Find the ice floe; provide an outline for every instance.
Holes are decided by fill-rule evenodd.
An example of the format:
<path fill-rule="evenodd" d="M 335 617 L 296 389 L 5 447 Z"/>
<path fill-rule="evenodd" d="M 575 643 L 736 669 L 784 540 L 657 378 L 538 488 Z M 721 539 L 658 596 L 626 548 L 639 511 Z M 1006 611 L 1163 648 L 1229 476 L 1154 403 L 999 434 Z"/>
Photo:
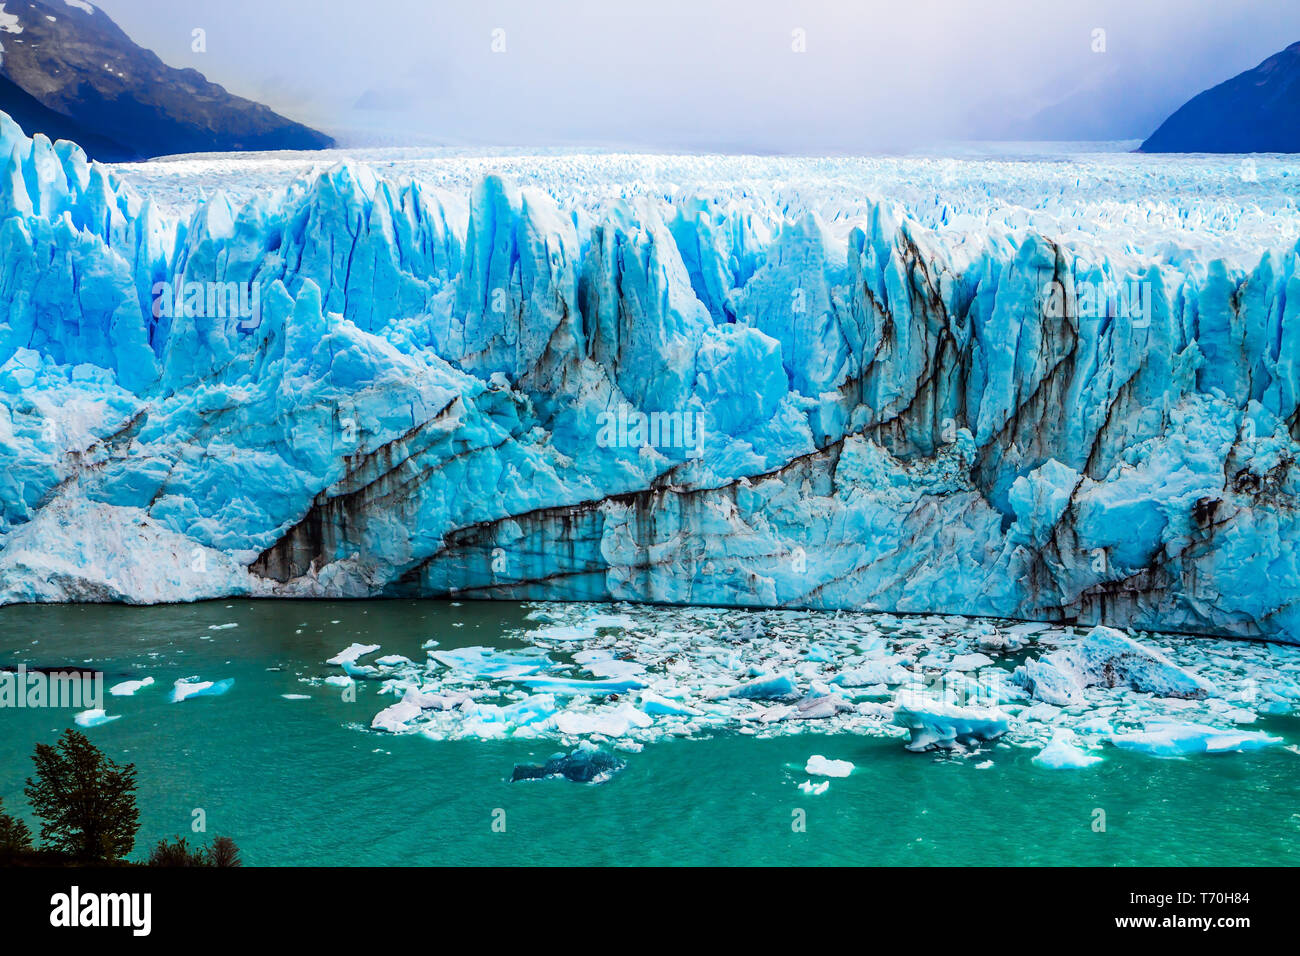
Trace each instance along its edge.
<path fill-rule="evenodd" d="M 951 749 L 957 746 L 992 741 L 1003 735 L 1008 730 L 1008 714 L 991 707 L 964 707 L 940 701 L 926 702 L 914 699 L 908 703 L 900 703 L 894 713 L 895 723 L 908 729 L 911 735 L 907 748 L 914 751 L 934 749 Z"/>
<path fill-rule="evenodd" d="M 1225 730 L 1198 724 L 1151 721 L 1139 732 L 1116 734 L 1109 739 L 1118 748 L 1161 757 L 1173 757 L 1204 753 L 1221 753 L 1253 751 L 1283 743 L 1282 738 L 1258 731 Z"/>
<path fill-rule="evenodd" d="M 373 730 L 392 733 L 418 733 L 434 739 L 552 739 L 572 747 L 584 739 L 629 750 L 660 739 L 738 732 L 764 737 L 809 732 L 894 738 L 915 750 L 985 750 L 1002 743 L 1031 748 L 1040 767 L 1066 767 L 1093 763 L 1107 743 L 1135 753 L 1209 752 L 1249 748 L 1273 737 L 1248 730 L 1176 731 L 1168 725 L 1212 727 L 1250 723 L 1257 715 L 1292 709 L 1300 698 L 1300 648 L 1233 641 L 1070 627 L 989 619 L 840 612 L 759 611 L 619 605 L 535 604 L 525 626 L 504 631 L 496 645 L 431 650 L 423 663 L 392 655 L 375 664 L 383 679 L 379 693 L 396 698 L 374 716 Z M 329 675 L 326 684 L 350 684 L 347 675 Z M 555 640 L 571 630 L 586 637 Z"/>
<path fill-rule="evenodd" d="M 821 755 L 813 755 L 808 760 L 804 769 L 807 774 L 814 776 L 819 776 L 840 778 L 849 776 L 854 771 L 854 763 L 845 760 L 831 759 Z"/>
<path fill-rule="evenodd" d="M 195 678 L 185 678 L 176 681 L 168 697 L 169 701 L 176 703 L 195 697 L 218 696 L 226 693 L 234 684 L 234 679 L 226 679 L 215 681 L 206 681 Z"/>
<path fill-rule="evenodd" d="M 90 728 L 102 725 L 119 719 L 121 715 L 107 715 L 104 709 L 91 709 L 79 713 L 74 716 L 74 721 L 79 727 Z"/>
<path fill-rule="evenodd" d="M 1063 729 L 1056 732 L 1050 743 L 1032 758 L 1035 764 L 1052 769 L 1078 769 L 1087 767 L 1101 762 L 1103 757 L 1089 753 L 1080 747 L 1076 735 L 1071 731 Z"/>
<path fill-rule="evenodd" d="M 380 645 L 366 645 L 358 643 L 353 643 L 347 648 L 325 662 L 334 665 L 341 665 L 345 663 L 354 663 L 361 657 L 371 654 L 380 649 Z"/>
<path fill-rule="evenodd" d="M 110 695 L 115 696 L 132 696 L 142 689 L 152 686 L 155 682 L 154 677 L 147 677 L 139 680 L 130 680 L 117 683 L 109 688 Z"/>
<path fill-rule="evenodd" d="M 1179 667 L 1157 650 L 1145 647 L 1114 628 L 1097 625 L 1078 645 L 1052 652 L 1036 660 L 1031 659 L 1015 671 L 1013 679 L 1024 686 L 1038 699 L 1061 706 L 1082 700 L 1084 688 L 1100 684 L 1109 687 L 1123 686 L 1165 697 L 1201 698 L 1215 693 L 1214 684 Z"/>

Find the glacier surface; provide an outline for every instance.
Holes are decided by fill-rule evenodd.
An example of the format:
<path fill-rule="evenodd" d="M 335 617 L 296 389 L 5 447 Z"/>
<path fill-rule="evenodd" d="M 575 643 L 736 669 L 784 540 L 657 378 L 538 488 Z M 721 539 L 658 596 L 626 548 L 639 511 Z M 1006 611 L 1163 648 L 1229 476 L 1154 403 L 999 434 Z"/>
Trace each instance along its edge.
<path fill-rule="evenodd" d="M 320 162 L 229 193 L 200 188 L 217 162 L 233 182 L 280 160 L 185 160 L 109 169 L 0 118 L 0 483 L 0 601 L 175 601 L 238 595 L 294 597 L 412 595 L 934 612 L 1299 641 L 1295 462 L 1300 424 L 1300 283 L 1294 162 L 1263 157 L 1247 176 L 1227 161 L 1122 157 L 1055 162 L 526 156 Z M 160 285 L 255 288 L 256 316 L 202 317 L 158 308 Z M 572 692 L 540 676 L 530 691 Z M 632 690 L 634 674 L 594 680 Z"/>

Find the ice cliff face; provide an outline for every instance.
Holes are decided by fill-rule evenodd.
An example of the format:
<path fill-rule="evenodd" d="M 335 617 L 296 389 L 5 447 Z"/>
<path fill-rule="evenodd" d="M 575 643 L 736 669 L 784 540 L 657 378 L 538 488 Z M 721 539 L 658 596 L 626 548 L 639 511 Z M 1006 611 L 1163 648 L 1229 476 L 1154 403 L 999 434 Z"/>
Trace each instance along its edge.
<path fill-rule="evenodd" d="M 1143 244 L 987 222 L 924 226 L 886 201 L 837 220 L 767 202 L 661 194 L 577 209 L 489 174 L 464 195 L 342 164 L 236 206 L 218 194 L 175 216 L 66 145 L 28 139 L 6 117 L 0 128 L 0 410 L 0 595 L 5 601 L 182 600 L 241 594 L 300 596 L 441 595 L 938 611 L 1300 640 L 1296 456 L 1300 399 L 1300 285 L 1295 234 L 1231 256 L 1202 254 L 1170 241 Z M 255 307 L 246 315 L 191 315 L 169 290 L 238 288 Z"/>

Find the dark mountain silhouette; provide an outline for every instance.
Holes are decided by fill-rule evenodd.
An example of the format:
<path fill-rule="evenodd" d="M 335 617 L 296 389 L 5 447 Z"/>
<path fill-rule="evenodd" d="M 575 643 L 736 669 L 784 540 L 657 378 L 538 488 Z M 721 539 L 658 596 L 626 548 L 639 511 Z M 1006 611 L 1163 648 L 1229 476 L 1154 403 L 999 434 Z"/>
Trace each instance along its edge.
<path fill-rule="evenodd" d="M 10 114 L 27 133 L 75 140 L 94 160 L 123 161 L 176 153 L 262 149 L 321 149 L 334 145 L 330 137 L 285 118 L 265 106 L 231 94 L 195 70 L 170 68 L 150 51 L 135 44 L 101 9 L 47 0 L 4 0 L 0 8 L 0 109 Z"/>
<path fill-rule="evenodd" d="M 1141 146 L 1141 152 L 1204 152 L 1227 153 L 1300 151 L 1300 41 L 1265 60 L 1258 66 L 1199 94 L 1175 112 Z"/>

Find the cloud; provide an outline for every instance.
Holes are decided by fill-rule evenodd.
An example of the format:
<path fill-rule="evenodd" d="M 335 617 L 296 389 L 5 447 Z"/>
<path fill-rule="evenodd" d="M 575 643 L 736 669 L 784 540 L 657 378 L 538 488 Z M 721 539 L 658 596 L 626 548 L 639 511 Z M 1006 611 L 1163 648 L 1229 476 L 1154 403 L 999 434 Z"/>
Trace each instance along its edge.
<path fill-rule="evenodd" d="M 638 6 L 586 0 L 370 0 L 365 4 L 324 4 L 314 0 L 224 0 L 218 14 L 207 0 L 101 0 L 101 5 L 136 39 L 176 66 L 193 66 L 224 85 L 345 137 L 493 144 L 623 144 L 653 148 L 726 149 L 818 153 L 895 149 L 961 139 L 1142 137 L 1170 108 L 1300 38 L 1300 5 L 1244 0 L 1218 8 L 1177 0 L 1089 0 L 1062 5 L 1020 0 L 973 4 L 965 0 L 864 0 L 665 0 Z M 200 25 L 208 31 L 208 53 L 190 52 L 190 31 Z M 1094 50 L 1096 30 L 1104 30 L 1105 52 Z"/>

